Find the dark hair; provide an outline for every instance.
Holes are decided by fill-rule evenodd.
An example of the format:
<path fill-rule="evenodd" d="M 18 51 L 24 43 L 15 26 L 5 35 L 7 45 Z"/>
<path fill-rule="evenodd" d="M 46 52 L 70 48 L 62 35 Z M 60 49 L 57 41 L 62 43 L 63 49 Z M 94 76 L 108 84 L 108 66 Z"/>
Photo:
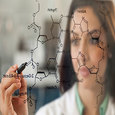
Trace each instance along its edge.
<path fill-rule="evenodd" d="M 92 7 L 95 13 L 99 19 L 103 27 L 106 32 L 108 47 L 110 53 L 112 54 L 112 58 L 108 60 L 107 68 L 105 74 L 106 74 L 105 83 L 105 88 L 108 89 L 109 92 L 111 96 L 115 97 L 115 86 L 114 88 L 115 80 L 115 72 L 114 67 L 115 63 L 114 58 L 115 60 L 115 40 L 114 42 L 115 36 L 115 22 L 114 24 L 115 18 L 115 11 L 114 6 L 112 1 L 108 1 L 94 0 L 73 0 L 70 7 L 69 14 L 69 15 L 71 18 L 68 18 L 67 26 L 67 30 L 69 30 L 69 32 L 66 33 L 66 37 L 64 43 L 64 47 L 62 55 L 60 70 L 59 69 L 60 75 L 60 89 L 62 93 L 63 93 L 69 89 L 73 84 L 76 81 L 78 81 L 75 73 L 73 68 L 72 61 L 70 53 L 70 23 L 71 19 L 73 14 L 76 9 L 81 7 L 88 6 Z"/>

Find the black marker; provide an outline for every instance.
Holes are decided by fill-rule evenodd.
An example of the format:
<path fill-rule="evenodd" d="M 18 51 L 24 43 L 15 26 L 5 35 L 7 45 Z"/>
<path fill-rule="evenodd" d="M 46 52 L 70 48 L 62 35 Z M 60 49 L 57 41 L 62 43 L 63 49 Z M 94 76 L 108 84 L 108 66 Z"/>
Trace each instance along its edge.
<path fill-rule="evenodd" d="M 26 63 L 21 64 L 17 70 L 16 71 L 17 74 L 20 74 L 25 68 L 27 64 L 27 62 L 24 62 Z M 14 92 L 14 96 L 19 95 L 21 95 L 19 93 L 19 89 L 18 89 Z"/>
<path fill-rule="evenodd" d="M 27 62 L 24 63 L 20 66 L 19 67 L 16 71 L 18 75 L 19 74 L 25 69 L 25 68 L 27 64 Z"/>

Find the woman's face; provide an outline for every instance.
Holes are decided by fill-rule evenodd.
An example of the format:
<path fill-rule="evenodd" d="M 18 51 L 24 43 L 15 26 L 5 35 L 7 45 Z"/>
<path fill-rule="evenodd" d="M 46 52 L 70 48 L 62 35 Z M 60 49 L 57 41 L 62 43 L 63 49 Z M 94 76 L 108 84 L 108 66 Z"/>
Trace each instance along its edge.
<path fill-rule="evenodd" d="M 89 88 L 94 88 L 98 86 L 96 85 L 103 85 L 104 79 L 104 74 L 106 69 L 107 61 L 107 46 L 105 32 L 98 18 L 94 12 L 92 8 L 88 7 L 83 7 L 85 8 L 82 8 L 75 10 L 73 17 L 71 21 L 70 29 L 71 33 L 70 35 L 71 47 L 71 56 L 74 69 L 75 73 L 76 72 L 78 80 L 79 80 L 82 85 Z"/>

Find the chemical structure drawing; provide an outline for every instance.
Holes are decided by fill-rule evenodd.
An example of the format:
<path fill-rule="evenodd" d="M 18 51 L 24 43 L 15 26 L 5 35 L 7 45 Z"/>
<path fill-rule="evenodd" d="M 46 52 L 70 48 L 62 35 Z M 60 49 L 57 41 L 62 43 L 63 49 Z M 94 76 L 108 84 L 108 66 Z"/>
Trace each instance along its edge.
<path fill-rule="evenodd" d="M 55 22 L 52 16 L 51 15 L 52 24 L 51 29 L 51 33 L 53 40 L 54 38 L 59 39 L 61 32 L 61 26 L 60 25 L 61 21 L 61 17 L 59 21 L 60 22 Z"/>
<path fill-rule="evenodd" d="M 60 22 L 61 27 L 61 31 L 69 32 L 69 30 L 67 30 L 67 23 L 68 19 L 72 19 L 74 17 L 69 15 L 66 16 L 62 14 L 61 14 L 59 22 Z"/>
<path fill-rule="evenodd" d="M 48 69 L 48 72 L 50 76 L 50 74 L 54 74 L 55 75 L 56 81 L 58 83 L 59 82 L 59 78 L 57 74 L 57 60 L 56 60 L 56 57 L 55 58 L 49 58 L 48 63 L 47 63 L 47 69 Z M 51 70 L 51 67 L 54 67 L 53 71 Z M 52 66 L 50 67 L 50 66 Z"/>
<path fill-rule="evenodd" d="M 46 65 L 47 69 L 47 73 L 44 71 L 40 71 L 39 68 L 35 76 L 35 82 L 34 86 L 36 83 L 36 79 L 39 79 L 41 81 L 45 78 L 46 78 L 52 74 L 55 76 L 57 84 L 59 81 L 59 76 L 57 74 L 57 68 L 58 70 L 57 65 L 57 59 L 56 58 L 58 57 L 53 57 L 55 58 L 49 58 L 47 62 L 47 67 Z"/>
<path fill-rule="evenodd" d="M 59 80 L 56 73 L 56 67 L 55 70 L 53 72 L 50 70 L 50 66 L 52 66 L 52 63 L 55 67 L 57 63 L 56 61 L 56 57 L 54 58 L 49 58 L 48 62 L 47 63 L 47 67 L 48 73 L 47 74 L 43 71 L 39 71 L 37 68 L 37 71 L 35 75 L 34 74 L 35 78 L 35 82 L 33 86 L 32 86 L 33 88 L 36 83 L 36 79 L 40 79 L 38 80 L 43 81 L 41 80 L 47 77 L 49 76 L 47 75 L 54 74 L 55 74 L 56 81 L 60 81 Z M 31 50 L 31 59 L 28 63 L 28 66 L 30 63 L 33 69 L 34 69 L 36 65 L 37 67 L 38 68 L 39 67 L 39 63 L 34 60 L 34 54 L 38 48 L 39 51 L 39 43 L 44 44 L 50 40 L 50 39 L 47 38 L 47 35 L 41 35 L 40 33 L 40 29 L 39 31 L 39 35 L 37 39 L 37 42 L 36 47 Z M 63 18 L 72 18 L 69 16 L 65 16 L 61 15 L 61 19 L 60 17 L 59 22 L 54 22 L 53 17 L 52 19 L 52 15 L 51 17 L 53 24 L 52 22 L 51 30 L 55 29 L 55 26 L 59 25 L 60 30 L 59 34 L 60 32 L 59 36 L 62 32 L 67 32 L 67 30 L 65 30 L 61 29 L 61 27 L 60 23 L 62 22 Z M 53 37 L 53 39 L 58 39 L 56 38 L 60 39 L 60 36 L 56 37 Z M 37 11 L 36 15 L 38 13 Z M 41 28 L 42 27 L 38 28 L 41 29 Z"/>
<path fill-rule="evenodd" d="M 81 33 L 80 37 L 83 37 L 81 36 L 85 33 L 83 32 L 88 32 L 90 34 L 90 38 L 94 40 L 95 40 L 96 47 L 97 46 L 100 50 L 101 54 L 99 59 L 96 61 L 98 62 L 97 65 L 93 65 L 90 67 L 88 67 L 87 62 L 87 55 L 86 51 L 85 54 L 83 51 L 83 54 L 80 50 L 78 53 L 77 57 L 71 57 L 73 58 L 71 59 L 76 61 L 78 65 L 78 69 L 77 72 L 79 72 L 80 67 L 85 66 L 88 70 L 90 74 L 92 74 L 96 75 L 95 80 L 98 85 L 99 85 L 100 89 L 98 96 L 97 94 L 97 99 L 96 103 L 98 104 L 100 96 L 102 96 L 103 92 L 104 84 L 103 79 L 102 81 L 103 78 L 99 72 L 101 63 L 104 59 L 104 42 L 99 39 L 101 35 L 101 29 L 103 25 L 98 29 L 100 30 L 96 30 L 92 32 L 89 32 L 88 25 L 88 21 L 84 18 L 86 17 L 82 17 L 81 21 L 78 25 L 75 21 L 73 17 L 73 24 L 74 22 L 73 27 L 71 33 L 73 34 L 73 38 L 75 38 L 75 40 L 77 36 L 75 32 L 76 30 L 76 29 L 80 31 L 78 32 L 82 32 Z M 79 40 L 79 42 L 80 42 L 82 38 L 79 38 L 78 40 L 77 38 L 77 42 Z M 78 81 L 82 82 L 84 81 L 83 79 L 83 78 Z"/>
<path fill-rule="evenodd" d="M 47 65 L 47 67 L 49 74 L 55 74 L 56 73 L 56 69 L 55 65 L 57 64 L 56 59 L 57 58 L 49 58 Z M 53 73 L 50 68 L 53 68 L 51 67 L 55 67 Z"/>
<path fill-rule="evenodd" d="M 61 65 L 61 57 L 63 56 L 65 56 L 63 57 L 68 56 L 69 52 L 68 54 L 68 51 L 59 51 L 58 49 L 56 55 L 57 67 L 61 67 L 60 63 Z M 66 64 L 68 64 L 67 62 Z M 66 66 L 65 65 L 65 67 L 66 67 Z M 68 66 L 67 65 L 67 67 L 68 67 Z"/>
<path fill-rule="evenodd" d="M 27 63 L 27 67 L 30 63 L 32 67 L 34 70 L 36 65 L 37 67 L 39 64 L 40 63 L 36 63 L 33 58 L 33 56 L 34 50 L 31 50 L 31 60 Z"/>
<path fill-rule="evenodd" d="M 34 76 L 34 82 L 32 86 L 30 87 L 29 91 L 29 95 L 27 99 L 28 103 L 29 101 L 30 106 L 33 106 L 33 102 L 34 103 L 38 102 L 32 98 L 32 93 L 31 95 L 32 90 L 37 83 L 37 79 L 38 80 L 42 82 L 43 81 L 51 75 L 53 74 L 55 77 L 56 84 L 57 83 L 61 83 L 59 72 L 61 68 L 67 69 L 68 71 L 69 66 L 68 61 L 66 66 L 65 64 L 62 68 L 61 63 L 60 65 L 62 55 L 68 55 L 68 52 L 64 51 L 63 47 L 64 47 L 65 34 L 70 34 L 70 31 L 75 39 L 77 35 L 75 32 L 77 30 L 81 33 L 80 36 L 82 37 L 84 33 L 89 32 L 88 23 L 88 22 L 85 17 L 82 17 L 81 21 L 79 23 L 75 22 L 75 17 L 74 15 L 70 16 L 65 16 L 61 14 L 61 15 L 58 21 L 55 21 L 55 19 L 51 14 L 51 27 L 49 27 L 50 32 L 52 37 L 48 39 L 48 35 L 42 34 L 41 33 L 41 29 L 42 27 L 36 24 L 36 16 L 40 11 L 40 3 L 36 0 L 36 1 L 38 4 L 38 10 L 34 13 L 33 14 L 33 23 L 28 26 L 28 29 L 33 29 L 35 34 L 38 30 L 39 33 L 37 37 L 36 43 L 37 43 L 35 47 L 31 50 L 31 58 L 27 66 L 31 65 L 33 69 L 37 69 L 36 70 L 33 76 Z M 99 94 L 98 92 L 96 103 L 98 104 L 99 97 L 102 96 L 104 91 L 103 92 L 104 85 L 103 76 L 101 76 L 99 72 L 101 63 L 104 59 L 104 53 L 105 51 L 103 46 L 104 44 L 104 42 L 100 40 L 98 42 L 96 41 L 98 37 L 99 38 L 100 38 L 102 25 L 99 30 L 94 31 L 93 33 L 89 33 L 91 38 L 95 39 L 96 42 L 96 46 L 101 50 L 101 55 L 98 61 L 98 63 L 97 65 L 93 65 L 90 67 L 88 67 L 87 62 L 87 58 L 86 60 L 87 55 L 80 51 L 76 57 L 72 57 L 72 60 L 76 60 L 76 61 L 78 64 L 78 72 L 80 68 L 80 67 L 84 66 L 88 69 L 90 74 L 95 75 L 95 80 L 96 82 L 99 86 Z M 58 45 L 56 55 L 53 57 L 48 58 L 48 60 L 44 60 L 47 62 L 46 69 L 46 71 L 41 69 L 40 66 L 40 62 L 39 58 L 35 54 L 39 53 L 40 47 L 39 47 L 40 45 L 45 46 L 48 42 L 49 41 L 54 39 L 57 39 L 58 41 Z M 72 31 L 65 29 L 67 28 L 66 26 L 68 19 L 73 21 L 73 26 Z M 85 80 L 81 79 L 80 78 L 79 82 L 83 82 Z M 34 60 L 36 56 L 38 59 L 38 61 Z M 80 37 L 79 42 L 81 39 Z M 104 13 L 102 12 L 101 12 L 102 14 Z"/>
<path fill-rule="evenodd" d="M 28 100 L 30 106 L 31 108 L 34 104 L 36 106 L 37 100 L 33 99 L 31 95 L 29 93 L 29 97 L 28 95 L 27 102 Z M 30 92 L 31 92 L 31 91 L 30 90 Z M 36 108 L 37 107 L 35 107 L 35 108 Z"/>
<path fill-rule="evenodd" d="M 73 18 L 72 16 L 67 16 L 61 15 L 60 22 L 61 28 L 61 32 L 58 43 L 59 48 L 57 48 L 61 51 L 63 51 L 64 43 L 66 36 L 66 35 L 70 33 L 69 29 L 67 29 L 67 24 L 68 20 L 69 20 Z"/>
<path fill-rule="evenodd" d="M 66 24 L 65 23 L 67 22 L 68 18 L 71 18 L 71 16 L 65 16 L 61 14 L 59 21 L 54 21 L 53 17 L 51 16 L 52 23 L 51 30 L 51 34 L 53 39 L 56 38 L 56 39 L 60 39 L 60 36 L 62 32 L 69 32 L 69 30 L 66 30 Z M 57 30 L 57 31 L 56 32 L 56 30 Z"/>
<path fill-rule="evenodd" d="M 47 64 L 47 71 L 48 71 L 47 75 L 44 76 L 47 77 L 51 75 L 51 74 L 54 75 L 55 79 L 56 79 L 56 83 L 58 83 L 59 79 L 57 76 L 56 71 L 57 73 L 57 64 L 56 57 L 52 58 L 49 58 Z M 43 78 L 42 77 L 42 79 L 43 79 Z"/>
<path fill-rule="evenodd" d="M 56 36 L 52 38 L 55 39 L 53 38 L 57 39 L 58 37 L 59 41 L 58 42 L 61 46 L 62 48 L 63 44 L 63 40 L 64 41 L 63 39 L 66 37 L 64 36 L 65 32 L 68 32 L 68 30 L 65 30 L 61 29 L 61 27 L 60 23 L 62 22 L 63 18 L 67 18 L 69 17 L 70 19 L 70 16 L 65 16 L 61 15 L 61 17 L 59 21 L 60 22 L 54 22 L 52 16 L 51 17 L 51 18 L 53 22 L 51 27 L 51 31 L 53 34 L 53 30 L 55 30 L 57 25 L 58 27 L 59 25 L 60 30 L 59 28 L 60 31 L 59 32 L 58 31 L 59 35 L 57 38 Z M 36 63 L 33 58 L 33 55 L 35 51 L 38 47 L 38 42 L 42 43 L 43 44 L 44 44 L 50 40 L 52 39 L 48 39 L 47 35 L 41 35 L 40 33 L 41 27 L 39 27 L 39 34 L 37 38 L 37 43 L 35 48 L 31 50 L 31 61 L 29 63 L 33 62 L 32 63 L 33 69 L 34 67 L 34 66 Z M 37 13 L 38 13 L 38 12 L 37 11 Z M 67 20 L 68 19 L 66 19 L 66 20 Z M 53 23 L 54 23 L 54 24 L 53 25 Z M 55 33 L 54 32 L 54 34 L 55 34 Z"/>
<path fill-rule="evenodd" d="M 48 41 L 48 39 L 46 35 L 39 35 L 38 37 L 38 41 L 42 43 L 43 44 Z"/>
<path fill-rule="evenodd" d="M 33 98 L 33 96 L 31 92 L 32 90 L 32 88 L 29 88 L 29 92 L 28 96 L 26 100 L 24 100 L 24 103 L 28 102 L 28 108 L 32 110 L 33 107 L 33 110 L 32 115 L 34 113 L 35 115 L 35 112 L 37 104 L 37 100 Z"/>
<path fill-rule="evenodd" d="M 36 16 L 40 11 L 40 5 L 39 1 L 36 0 L 37 3 L 38 1 L 38 8 L 36 12 L 34 13 L 33 14 L 33 23 L 28 26 L 28 29 L 31 29 L 32 28 L 36 34 L 37 31 L 41 31 L 40 30 L 41 27 L 36 24 L 35 20 Z"/>
<path fill-rule="evenodd" d="M 34 80 L 34 84 L 29 88 L 29 94 L 26 100 L 25 99 L 25 103 L 27 101 L 30 107 L 35 106 L 35 110 L 36 108 L 36 106 L 37 100 L 33 99 L 32 96 L 32 90 L 33 88 L 36 84 L 36 79 L 38 79 L 41 81 L 43 78 L 39 77 L 39 78 L 36 77 L 37 74 L 42 74 L 45 76 L 46 76 L 44 72 L 40 71 L 38 71 L 39 65 L 39 63 L 34 60 L 34 54 L 37 49 L 39 45 L 38 41 L 39 42 L 43 44 L 47 41 L 47 36 L 45 35 L 40 35 L 41 26 L 37 25 L 35 19 L 37 15 L 40 11 L 40 4 L 38 0 L 36 0 L 38 7 L 37 11 L 33 13 L 33 23 L 28 26 L 28 29 L 33 29 L 35 34 L 36 33 L 38 32 L 37 44 L 36 44 L 35 48 L 34 48 L 30 51 L 31 55 L 31 58 L 27 65 L 27 66 L 31 65 L 33 69 L 36 69 L 36 75 L 34 72 L 33 74 L 34 78 L 33 76 Z"/>
<path fill-rule="evenodd" d="M 38 66 L 37 68 L 37 73 L 35 75 L 35 81 L 33 86 L 32 87 L 36 84 L 36 79 L 40 79 L 38 80 L 42 81 L 42 79 L 46 78 L 48 75 L 44 72 L 46 71 L 39 70 Z"/>
<path fill-rule="evenodd" d="M 54 75 L 56 79 L 56 83 L 59 83 L 60 82 L 59 78 L 58 69 L 62 67 L 59 65 L 59 63 L 60 59 L 58 58 L 61 58 L 62 53 L 63 55 L 67 55 L 67 52 L 63 52 L 59 51 L 56 53 L 56 57 L 52 58 L 49 58 L 47 62 L 47 72 L 48 70 L 47 74 L 45 71 L 41 71 L 38 67 L 38 65 L 37 68 L 38 68 L 37 71 L 36 75 L 35 76 L 35 81 L 33 86 L 31 87 L 34 87 L 35 86 L 37 82 L 36 79 L 39 79 L 41 81 L 49 76 L 49 75 L 54 74 Z M 64 66 L 64 68 L 68 68 L 68 66 Z"/>
<path fill-rule="evenodd" d="M 37 68 L 37 73 L 35 74 L 34 83 L 31 87 L 32 89 L 37 83 L 37 79 L 41 81 L 49 76 L 49 75 L 54 74 L 54 75 L 56 79 L 56 83 L 58 81 L 56 73 L 57 69 L 55 68 L 55 70 L 53 69 L 52 71 L 51 67 L 55 67 L 56 65 L 56 63 L 57 63 L 55 58 L 49 58 L 48 62 L 47 63 L 47 71 L 49 72 L 44 71 L 39 69 L 37 65 L 38 70 Z"/>
<path fill-rule="evenodd" d="M 81 35 L 79 36 L 82 36 L 84 32 L 88 32 L 89 31 L 88 26 L 88 21 L 84 18 L 86 17 L 82 17 L 82 19 L 80 23 L 76 23 L 74 19 L 74 15 L 73 17 L 73 21 L 74 23 L 73 30 L 79 29 L 80 32 L 81 30 Z"/>

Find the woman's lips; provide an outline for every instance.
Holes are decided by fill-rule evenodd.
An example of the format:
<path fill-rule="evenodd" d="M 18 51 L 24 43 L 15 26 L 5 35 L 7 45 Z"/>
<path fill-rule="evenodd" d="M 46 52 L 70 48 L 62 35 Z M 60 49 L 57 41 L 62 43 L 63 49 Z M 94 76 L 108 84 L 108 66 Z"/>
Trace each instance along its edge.
<path fill-rule="evenodd" d="M 88 76 L 90 73 L 87 67 L 83 66 L 81 67 L 80 67 L 79 72 L 81 75 L 81 76 L 85 77 L 89 77 Z"/>

